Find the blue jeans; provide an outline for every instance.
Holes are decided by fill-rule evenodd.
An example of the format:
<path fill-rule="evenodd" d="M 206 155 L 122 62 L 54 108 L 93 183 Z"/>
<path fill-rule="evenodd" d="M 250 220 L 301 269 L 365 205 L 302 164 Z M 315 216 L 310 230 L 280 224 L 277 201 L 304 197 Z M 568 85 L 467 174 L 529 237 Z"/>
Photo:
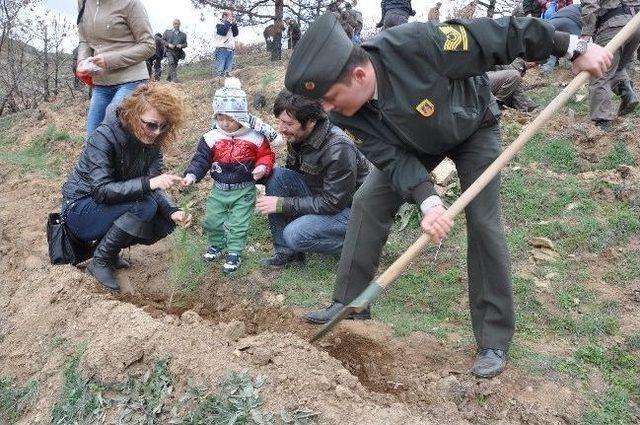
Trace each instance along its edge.
<path fill-rule="evenodd" d="M 215 72 L 217 77 L 222 76 L 226 73 L 230 72 L 232 68 L 233 64 L 234 51 L 229 49 L 223 48 L 215 48 Z"/>
<path fill-rule="evenodd" d="M 340 256 L 351 212 L 351 208 L 346 208 L 335 214 L 322 215 L 312 214 L 297 216 L 287 216 L 279 213 L 269 214 L 269 222 L 276 253 L 292 254 L 296 252 L 312 252 Z M 273 169 L 272 173 L 265 183 L 266 194 L 271 196 L 290 197 L 301 197 L 312 196 L 311 192 L 304 181 L 301 174 L 285 168 L 278 167 Z"/>
<path fill-rule="evenodd" d="M 87 119 L 87 138 L 91 135 L 104 119 L 107 108 L 111 105 L 119 105 L 123 99 L 136 89 L 137 86 L 148 81 L 146 80 L 140 80 L 112 86 L 107 86 L 97 85 L 93 87 Z"/>
<path fill-rule="evenodd" d="M 148 222 L 154 219 L 158 206 L 153 197 L 146 195 L 143 200 L 116 204 L 110 204 L 96 203 L 94 199 L 90 197 L 81 199 L 68 204 L 63 204 L 62 209 L 62 215 L 69 230 L 79 239 L 83 241 L 88 242 L 101 239 L 108 231 L 112 226 L 114 221 L 124 214 L 130 212 L 143 221 Z"/>

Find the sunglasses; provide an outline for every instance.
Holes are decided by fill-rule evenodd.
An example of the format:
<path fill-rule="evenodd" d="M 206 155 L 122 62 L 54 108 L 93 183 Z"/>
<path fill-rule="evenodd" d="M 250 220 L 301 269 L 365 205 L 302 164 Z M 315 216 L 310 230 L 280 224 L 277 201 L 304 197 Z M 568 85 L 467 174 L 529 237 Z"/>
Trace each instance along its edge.
<path fill-rule="evenodd" d="M 165 132 L 170 128 L 170 124 L 167 122 L 159 123 L 151 121 L 145 121 L 145 120 L 141 118 L 140 120 L 145 127 L 146 130 L 152 133 L 158 133 L 160 134 Z"/>

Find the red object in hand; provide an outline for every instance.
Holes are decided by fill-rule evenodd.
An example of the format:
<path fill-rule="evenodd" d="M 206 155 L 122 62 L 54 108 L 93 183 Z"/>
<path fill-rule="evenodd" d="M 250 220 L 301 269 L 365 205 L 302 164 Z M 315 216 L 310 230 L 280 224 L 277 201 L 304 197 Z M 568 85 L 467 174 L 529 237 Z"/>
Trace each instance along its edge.
<path fill-rule="evenodd" d="M 93 76 L 89 73 L 81 73 L 76 70 L 75 73 L 76 77 L 85 84 L 89 87 L 92 88 L 94 85 L 92 77 Z"/>

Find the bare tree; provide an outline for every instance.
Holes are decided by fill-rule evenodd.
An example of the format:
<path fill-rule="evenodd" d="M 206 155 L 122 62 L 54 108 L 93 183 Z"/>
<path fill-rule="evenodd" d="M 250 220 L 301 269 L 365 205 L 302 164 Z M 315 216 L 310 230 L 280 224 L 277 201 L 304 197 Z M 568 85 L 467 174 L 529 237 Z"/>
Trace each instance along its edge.
<path fill-rule="evenodd" d="M 70 60 L 70 55 L 64 53 L 62 46 L 72 27 L 70 23 L 58 16 L 36 13 L 34 9 L 39 0 L 0 0 L 0 22 L 1 28 L 0 37 L 0 114 L 36 107 L 41 100 L 49 101 L 52 95 L 57 95 L 64 80 L 71 78 L 71 73 L 62 72 L 65 63 Z"/>

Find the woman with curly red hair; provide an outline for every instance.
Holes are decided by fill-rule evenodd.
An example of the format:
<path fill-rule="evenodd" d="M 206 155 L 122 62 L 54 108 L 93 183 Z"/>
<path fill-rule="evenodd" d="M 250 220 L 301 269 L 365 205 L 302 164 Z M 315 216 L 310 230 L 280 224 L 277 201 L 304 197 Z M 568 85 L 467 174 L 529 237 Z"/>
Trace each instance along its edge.
<path fill-rule="evenodd" d="M 164 190 L 181 181 L 181 177 L 163 173 L 163 153 L 175 140 L 177 130 L 185 123 L 184 100 L 173 86 L 150 83 L 138 87 L 121 105 L 108 110 L 105 119 L 88 139 L 72 174 L 62 189 L 63 199 L 61 215 L 68 229 L 81 241 L 99 241 L 87 271 L 109 290 L 119 291 L 119 286 L 113 274 L 115 268 L 125 268 L 129 266 L 118 254 L 122 248 L 140 243 L 150 245 L 170 234 L 177 224 L 186 227 L 190 225 L 191 217 L 175 205 Z"/>

